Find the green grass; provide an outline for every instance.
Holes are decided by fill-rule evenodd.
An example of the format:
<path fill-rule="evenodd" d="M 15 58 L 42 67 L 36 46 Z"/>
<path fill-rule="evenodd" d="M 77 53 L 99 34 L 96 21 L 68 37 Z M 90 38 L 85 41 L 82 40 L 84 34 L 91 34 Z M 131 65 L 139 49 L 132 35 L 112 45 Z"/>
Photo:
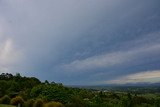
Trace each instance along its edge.
<path fill-rule="evenodd" d="M 0 107 L 15 107 L 17 106 L 8 105 L 0 104 Z"/>

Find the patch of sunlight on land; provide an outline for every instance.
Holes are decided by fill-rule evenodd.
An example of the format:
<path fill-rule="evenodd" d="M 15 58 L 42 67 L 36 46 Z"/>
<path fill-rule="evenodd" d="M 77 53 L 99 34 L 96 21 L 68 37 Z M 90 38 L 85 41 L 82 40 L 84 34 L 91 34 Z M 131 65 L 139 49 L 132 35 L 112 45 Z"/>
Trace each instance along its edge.
<path fill-rule="evenodd" d="M 17 106 L 8 105 L 0 104 L 0 107 L 15 107 Z"/>
<path fill-rule="evenodd" d="M 146 93 L 148 94 L 144 94 L 140 95 L 146 98 L 150 98 L 148 99 L 152 98 L 157 99 L 155 98 L 159 97 L 159 94 L 154 94 Z"/>

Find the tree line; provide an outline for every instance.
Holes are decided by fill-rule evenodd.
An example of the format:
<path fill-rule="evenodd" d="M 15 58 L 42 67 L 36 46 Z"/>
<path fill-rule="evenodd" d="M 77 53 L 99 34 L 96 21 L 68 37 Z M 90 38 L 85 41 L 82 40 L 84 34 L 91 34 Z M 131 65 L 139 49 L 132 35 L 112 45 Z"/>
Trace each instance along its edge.
<path fill-rule="evenodd" d="M 47 82 L 49 81 L 42 82 L 38 79 L 34 77 L 23 77 L 18 73 L 14 75 L 7 73 L 2 73 L 0 76 L 0 104 L 7 104 L 24 107 L 160 107 L 160 96 L 158 96 L 154 98 L 149 98 L 135 94 L 131 93 L 124 93 L 106 92 L 95 90 L 76 88 L 66 87 L 62 84 L 57 83 L 53 82 Z"/>

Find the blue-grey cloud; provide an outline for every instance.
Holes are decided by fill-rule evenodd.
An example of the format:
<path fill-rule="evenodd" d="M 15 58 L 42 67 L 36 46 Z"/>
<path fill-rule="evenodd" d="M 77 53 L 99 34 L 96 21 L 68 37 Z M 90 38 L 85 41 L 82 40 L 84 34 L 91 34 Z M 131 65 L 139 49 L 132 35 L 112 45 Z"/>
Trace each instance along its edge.
<path fill-rule="evenodd" d="M 42 80 L 47 79 L 51 81 L 63 82 L 65 84 L 87 84 L 96 83 L 96 81 L 107 81 L 114 80 L 126 74 L 134 74 L 143 71 L 160 69 L 159 64 L 160 60 L 159 56 L 160 52 L 160 32 L 160 14 L 159 1 L 155 0 L 151 1 L 146 1 L 144 0 L 140 1 L 136 0 L 132 1 L 124 0 L 105 0 L 97 1 L 87 0 L 77 1 L 73 0 L 65 1 L 57 1 L 51 0 L 45 1 L 41 0 L 37 1 L 20 0 L 1 0 L 0 5 L 0 72 L 11 72 L 13 73 L 18 72 L 28 76 L 36 76 Z"/>

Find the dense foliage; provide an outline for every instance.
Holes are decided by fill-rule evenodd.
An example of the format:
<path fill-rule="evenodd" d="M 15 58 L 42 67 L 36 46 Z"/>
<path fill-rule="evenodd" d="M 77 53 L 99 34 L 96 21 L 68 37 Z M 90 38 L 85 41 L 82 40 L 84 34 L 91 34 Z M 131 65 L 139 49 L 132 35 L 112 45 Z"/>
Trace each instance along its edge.
<path fill-rule="evenodd" d="M 54 82 L 49 83 L 48 81 L 43 82 L 45 83 L 40 82 L 37 78 L 33 77 L 23 77 L 19 74 L 14 75 L 6 73 L 7 74 L 4 73 L 0 75 L 0 102 L 1 104 L 5 104 L 18 105 L 22 107 L 160 107 L 160 96 L 157 92 L 157 94 L 149 94 L 145 93 L 141 94 L 136 92 L 136 93 L 129 91 L 125 92 L 119 91 L 108 91 L 100 90 L 102 91 L 88 89 L 76 88 L 66 87 L 61 84 L 58 84 Z"/>
<path fill-rule="evenodd" d="M 29 95 L 30 91 L 33 87 L 38 85 L 42 83 L 36 78 L 34 77 L 23 77 L 18 73 L 15 75 L 14 75 L 7 73 L 2 73 L 0 76 L 0 97 L 5 96 L 3 95 L 8 95 L 12 97 L 17 96 L 15 95 L 21 94 L 22 97 L 28 98 L 30 97 Z"/>

